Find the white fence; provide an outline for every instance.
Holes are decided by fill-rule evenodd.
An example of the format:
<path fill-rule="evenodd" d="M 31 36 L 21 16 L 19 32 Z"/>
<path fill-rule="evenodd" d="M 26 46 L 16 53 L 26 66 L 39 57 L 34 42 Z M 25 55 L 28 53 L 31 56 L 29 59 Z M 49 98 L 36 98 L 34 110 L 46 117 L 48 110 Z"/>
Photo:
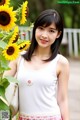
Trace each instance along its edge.
<path fill-rule="evenodd" d="M 64 34 L 62 42 L 62 44 L 66 44 L 68 47 L 68 52 L 69 56 L 79 57 L 80 56 L 79 51 L 80 53 L 80 29 L 64 29 Z M 20 31 L 20 38 L 23 39 L 27 40 L 31 39 L 32 33 L 32 29 L 30 29 L 27 27 L 19 27 Z"/>

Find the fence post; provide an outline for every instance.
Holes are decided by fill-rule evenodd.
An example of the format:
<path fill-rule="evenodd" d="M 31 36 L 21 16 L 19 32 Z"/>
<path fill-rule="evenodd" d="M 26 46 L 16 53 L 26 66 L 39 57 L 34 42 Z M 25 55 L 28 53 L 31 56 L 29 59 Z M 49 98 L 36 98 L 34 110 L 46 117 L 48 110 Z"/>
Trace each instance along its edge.
<path fill-rule="evenodd" d="M 69 53 L 70 57 L 73 53 L 72 44 L 72 39 L 71 30 L 69 28 L 68 33 L 68 43 Z"/>
<path fill-rule="evenodd" d="M 74 44 L 74 54 L 76 58 L 78 55 L 78 43 L 77 36 L 77 32 L 78 31 L 74 30 L 73 34 L 74 40 L 73 38 L 74 42 L 73 40 Z"/>

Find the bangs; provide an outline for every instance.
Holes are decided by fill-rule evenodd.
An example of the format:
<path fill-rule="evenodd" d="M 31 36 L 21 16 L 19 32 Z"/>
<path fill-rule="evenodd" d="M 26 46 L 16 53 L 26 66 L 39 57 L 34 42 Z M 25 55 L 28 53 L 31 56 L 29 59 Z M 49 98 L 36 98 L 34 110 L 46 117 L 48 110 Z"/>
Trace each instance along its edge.
<path fill-rule="evenodd" d="M 51 25 L 51 24 L 56 22 L 56 18 L 52 15 L 53 16 L 49 15 L 45 17 L 44 17 L 40 20 L 37 22 L 37 27 L 40 26 L 42 26 L 47 27 Z"/>

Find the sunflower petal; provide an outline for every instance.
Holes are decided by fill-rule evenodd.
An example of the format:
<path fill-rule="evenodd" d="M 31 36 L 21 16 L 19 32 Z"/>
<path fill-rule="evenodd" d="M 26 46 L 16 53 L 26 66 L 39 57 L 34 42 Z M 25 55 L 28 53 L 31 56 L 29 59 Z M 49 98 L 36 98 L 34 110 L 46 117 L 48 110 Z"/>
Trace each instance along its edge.
<path fill-rule="evenodd" d="M 3 55 L 6 59 L 7 60 L 13 60 L 17 58 L 19 54 L 20 50 L 19 52 L 19 48 L 16 43 L 12 44 L 8 44 L 4 50 L 2 51 Z"/>
<path fill-rule="evenodd" d="M 22 16 L 20 22 L 20 24 L 24 24 L 27 20 L 26 17 L 28 16 L 25 14 L 28 14 L 28 6 L 27 8 L 28 1 L 27 1 L 23 3 L 22 8 Z"/>
<path fill-rule="evenodd" d="M 30 44 L 30 40 L 23 42 L 18 45 L 20 51 L 27 50 L 29 48 Z"/>
<path fill-rule="evenodd" d="M 16 24 L 15 23 L 17 19 L 16 18 L 16 12 L 13 11 L 13 7 L 10 7 L 6 5 L 2 6 L 4 5 L 0 6 L 0 29 L 7 31 L 11 30 Z"/>
<path fill-rule="evenodd" d="M 5 5 L 3 4 L 8 5 L 10 4 L 10 0 L 1 0 L 0 3 L 0 5 Z"/>
<path fill-rule="evenodd" d="M 19 35 L 19 30 L 17 25 L 14 30 L 13 34 L 9 40 L 9 44 L 17 42 Z"/>

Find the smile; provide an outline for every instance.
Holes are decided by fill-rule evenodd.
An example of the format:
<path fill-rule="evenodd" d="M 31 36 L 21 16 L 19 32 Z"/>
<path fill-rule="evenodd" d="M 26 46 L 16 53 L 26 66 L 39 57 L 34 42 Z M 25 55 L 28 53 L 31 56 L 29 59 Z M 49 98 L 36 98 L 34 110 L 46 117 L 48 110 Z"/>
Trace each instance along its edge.
<path fill-rule="evenodd" d="M 42 45 L 43 44 L 45 44 L 49 41 L 45 40 L 41 40 Z"/>

